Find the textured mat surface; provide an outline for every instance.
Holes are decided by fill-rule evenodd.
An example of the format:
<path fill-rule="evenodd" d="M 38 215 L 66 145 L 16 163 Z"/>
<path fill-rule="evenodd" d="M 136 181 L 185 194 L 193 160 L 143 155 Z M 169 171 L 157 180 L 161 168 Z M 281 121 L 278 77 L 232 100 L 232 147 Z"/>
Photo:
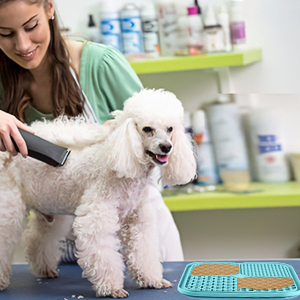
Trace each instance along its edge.
<path fill-rule="evenodd" d="M 32 275 L 27 265 L 13 265 L 13 274 L 11 278 L 11 284 L 7 290 L 0 292 L 0 300 L 65 300 L 82 299 L 86 300 L 93 299 L 97 299 L 91 286 L 87 279 L 81 277 L 82 270 L 76 265 L 63 265 L 59 267 L 59 277 L 54 279 L 39 279 Z M 167 262 L 163 264 L 164 268 L 164 278 L 172 282 L 175 287 L 161 290 L 149 289 L 138 289 L 127 276 L 125 280 L 125 288 L 130 294 L 128 299 L 145 300 L 153 300 L 168 299 L 175 300 L 179 299 L 182 300 L 193 299 L 181 294 L 177 290 L 177 286 L 184 270 L 186 266 L 189 262 Z M 287 263 L 293 266 L 300 278 L 300 260 L 283 260 L 279 262 Z M 300 297 L 296 297 L 295 299 L 300 299 Z"/>

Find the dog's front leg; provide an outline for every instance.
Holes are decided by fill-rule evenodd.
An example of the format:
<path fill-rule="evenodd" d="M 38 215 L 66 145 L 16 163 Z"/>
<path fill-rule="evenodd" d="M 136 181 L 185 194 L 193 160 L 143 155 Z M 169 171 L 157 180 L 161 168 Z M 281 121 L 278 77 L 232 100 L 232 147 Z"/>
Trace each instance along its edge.
<path fill-rule="evenodd" d="M 17 244 L 20 239 L 21 235 L 26 223 L 26 209 L 25 205 L 22 201 L 21 193 L 13 180 L 7 177 L 4 172 L 0 172 L 0 291 L 8 287 L 10 282 L 11 268 L 11 264 L 13 259 L 13 255 Z"/>
<path fill-rule="evenodd" d="M 139 286 L 144 288 L 149 287 L 157 288 L 172 287 L 171 283 L 162 277 L 163 269 L 159 257 L 159 249 L 157 227 L 156 229 L 155 213 L 153 205 L 147 199 L 147 195 L 145 195 L 139 207 L 135 210 L 126 218 L 122 224 L 121 232 L 124 251 L 128 268 L 130 272 L 131 277 L 136 281 Z"/>
<path fill-rule="evenodd" d="M 108 296 L 115 298 L 122 298 L 128 296 L 128 292 L 123 289 L 124 275 L 124 265 L 122 255 L 118 252 L 120 248 L 120 241 L 117 235 L 120 226 L 119 223 L 118 210 L 108 201 L 97 197 L 97 191 L 87 191 L 83 197 L 83 203 L 77 209 L 75 213 L 76 216 L 73 227 L 76 238 L 76 244 L 78 263 L 83 270 L 83 275 L 92 283 L 97 297 Z"/>

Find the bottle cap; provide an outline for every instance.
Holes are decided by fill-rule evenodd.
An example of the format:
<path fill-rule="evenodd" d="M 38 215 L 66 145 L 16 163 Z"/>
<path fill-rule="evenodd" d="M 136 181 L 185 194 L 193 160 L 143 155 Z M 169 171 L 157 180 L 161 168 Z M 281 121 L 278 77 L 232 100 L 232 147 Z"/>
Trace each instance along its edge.
<path fill-rule="evenodd" d="M 205 26 L 212 26 L 217 25 L 217 23 L 214 11 L 212 6 L 210 5 L 209 4 L 205 17 L 205 21 L 204 19 Z"/>
<path fill-rule="evenodd" d="M 220 13 L 228 13 L 228 9 L 225 3 L 223 1 L 220 6 Z"/>
<path fill-rule="evenodd" d="M 195 0 L 195 6 L 197 6 L 198 11 L 198 15 L 199 13 L 201 16 L 202 13 L 200 5 L 199 5 L 197 0 Z"/>
<path fill-rule="evenodd" d="M 96 26 L 93 19 L 93 15 L 89 15 L 89 20 L 88 27 L 95 27 Z"/>
<path fill-rule="evenodd" d="M 197 6 L 193 6 L 191 7 L 187 7 L 188 13 L 188 15 L 197 15 L 198 13 L 198 7 Z"/>
<path fill-rule="evenodd" d="M 223 103 L 230 102 L 230 96 L 227 94 L 219 94 L 218 97 L 217 102 L 219 103 Z"/>
<path fill-rule="evenodd" d="M 153 3 L 148 3 L 144 5 L 141 8 L 140 13 L 142 17 L 145 16 L 154 16 L 156 15 L 156 11 L 155 6 Z"/>
<path fill-rule="evenodd" d="M 185 110 L 184 113 L 184 125 L 186 128 L 191 127 L 191 114 L 190 112 Z"/>
<path fill-rule="evenodd" d="M 192 127 L 195 134 L 203 133 L 205 128 L 206 121 L 205 116 L 205 114 L 203 110 L 198 110 L 193 113 L 193 120 Z"/>

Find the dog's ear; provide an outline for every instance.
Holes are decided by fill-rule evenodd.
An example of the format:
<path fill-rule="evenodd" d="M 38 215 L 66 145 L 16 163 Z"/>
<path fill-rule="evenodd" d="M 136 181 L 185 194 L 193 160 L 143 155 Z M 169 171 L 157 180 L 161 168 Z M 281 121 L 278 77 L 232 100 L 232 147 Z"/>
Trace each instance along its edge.
<path fill-rule="evenodd" d="M 196 174 L 196 162 L 193 150 L 191 138 L 184 131 L 184 127 L 181 125 L 174 129 L 171 139 L 173 144 L 173 150 L 169 157 L 168 164 L 162 168 L 162 180 L 164 185 L 174 185 L 187 184 L 195 178 Z"/>
<path fill-rule="evenodd" d="M 128 118 L 115 128 L 109 137 L 110 141 L 109 154 L 108 152 L 109 159 L 112 169 L 116 171 L 118 177 L 135 178 L 142 175 L 144 163 L 143 164 L 144 156 L 144 152 L 140 135 L 137 130 L 135 122 L 132 118 Z"/>

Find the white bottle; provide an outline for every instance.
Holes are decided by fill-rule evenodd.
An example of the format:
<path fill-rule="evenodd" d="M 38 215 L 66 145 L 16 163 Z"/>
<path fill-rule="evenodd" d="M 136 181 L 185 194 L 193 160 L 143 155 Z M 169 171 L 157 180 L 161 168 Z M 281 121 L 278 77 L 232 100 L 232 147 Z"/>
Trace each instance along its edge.
<path fill-rule="evenodd" d="M 210 126 L 211 134 L 215 152 L 216 162 L 219 172 L 223 170 L 249 170 L 248 154 L 247 151 L 246 144 L 239 108 L 236 103 L 231 103 L 228 95 L 219 95 L 218 103 L 208 106 L 207 109 L 208 118 Z"/>
<path fill-rule="evenodd" d="M 102 4 L 101 13 L 101 20 L 100 24 L 101 28 L 101 42 L 106 45 L 110 45 L 122 52 L 122 45 L 121 26 L 119 14 L 116 7 L 114 6 L 114 2 L 106 1 L 105 0 Z"/>
<path fill-rule="evenodd" d="M 190 47 L 197 46 L 201 46 L 202 44 L 202 38 L 201 38 L 204 27 L 202 19 L 200 14 L 198 14 L 198 8 L 197 6 L 187 7 L 188 12 L 188 16 L 187 21 L 189 35 L 188 38 L 188 44 Z"/>
<path fill-rule="evenodd" d="M 227 8 L 227 7 L 224 2 L 222 2 L 220 8 L 220 10 L 217 16 L 217 21 L 222 27 L 224 32 L 225 38 L 225 50 L 226 52 L 230 52 L 232 49 L 231 41 L 230 28 L 229 14 Z"/>
<path fill-rule="evenodd" d="M 230 0 L 229 3 L 229 11 L 230 23 L 231 41 L 233 49 L 234 50 L 244 50 L 246 47 L 246 40 L 245 23 L 245 19 L 243 5 L 243 0 Z"/>
<path fill-rule="evenodd" d="M 89 19 L 87 32 L 88 38 L 90 41 L 98 43 L 100 40 L 100 33 L 99 29 L 96 25 L 93 18 L 93 15 L 89 15 Z"/>
<path fill-rule="evenodd" d="M 161 56 L 174 56 L 175 52 L 178 47 L 178 32 L 177 17 L 176 8 L 175 4 L 173 0 L 160 0 L 157 4 L 159 23 L 159 30 L 160 52 Z"/>
<path fill-rule="evenodd" d="M 140 14 L 138 9 L 135 5 L 130 3 L 130 4 L 125 5 L 120 14 L 121 20 L 121 25 L 123 44 L 123 54 L 136 53 L 140 53 L 144 52 L 142 33 L 142 27 Z"/>
<path fill-rule="evenodd" d="M 155 7 L 152 3 L 148 3 L 148 4 L 143 6 L 141 10 L 142 28 L 143 33 L 144 49 L 145 53 L 149 53 L 150 57 L 156 58 L 160 56 L 159 48 L 158 29 L 158 21 L 156 15 Z"/>
<path fill-rule="evenodd" d="M 281 125 L 280 118 L 280 114 L 278 111 L 257 109 L 249 113 L 248 117 L 250 130 L 250 139 L 254 156 L 254 162 L 257 180 L 264 182 L 285 182 L 290 180 L 290 172 L 286 154 L 286 148 L 284 136 Z"/>
<path fill-rule="evenodd" d="M 196 150 L 197 172 L 197 176 L 196 183 L 200 185 L 216 185 L 219 181 L 217 170 L 215 162 L 213 149 L 210 137 L 206 120 L 205 114 L 203 110 L 197 110 L 193 115 L 193 119 L 192 128 L 194 133 L 194 137 L 196 142 Z"/>
<path fill-rule="evenodd" d="M 212 5 L 208 5 L 208 6 L 204 20 L 205 28 L 204 26 L 203 37 L 203 45 L 204 43 L 203 51 L 206 52 L 218 52 L 225 51 L 225 36 L 224 31 L 221 25 L 217 24 L 217 20 L 215 15 L 213 6 Z"/>

